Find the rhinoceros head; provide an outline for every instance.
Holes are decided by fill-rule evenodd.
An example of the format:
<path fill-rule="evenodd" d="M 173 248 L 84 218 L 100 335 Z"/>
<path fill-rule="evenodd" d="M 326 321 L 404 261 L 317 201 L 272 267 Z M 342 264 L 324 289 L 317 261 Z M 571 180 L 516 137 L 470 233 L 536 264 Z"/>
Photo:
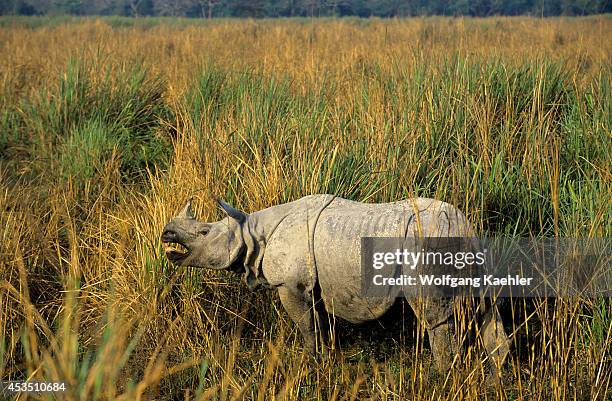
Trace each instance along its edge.
<path fill-rule="evenodd" d="M 204 267 L 219 270 L 223 269 L 240 270 L 239 259 L 245 248 L 241 228 L 247 217 L 244 213 L 231 207 L 219 198 L 218 203 L 228 216 L 223 220 L 215 222 L 205 222 L 197 220 L 193 214 L 190 199 L 179 214 L 170 221 L 164 228 L 161 238 L 166 255 L 173 264 L 181 266 Z"/>

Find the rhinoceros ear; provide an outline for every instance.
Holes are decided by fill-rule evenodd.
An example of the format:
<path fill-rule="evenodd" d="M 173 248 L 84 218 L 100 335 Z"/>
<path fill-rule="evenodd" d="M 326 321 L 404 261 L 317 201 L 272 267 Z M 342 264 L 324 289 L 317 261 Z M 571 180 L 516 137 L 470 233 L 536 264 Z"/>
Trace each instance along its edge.
<path fill-rule="evenodd" d="M 234 208 L 219 198 L 216 198 L 216 200 L 219 205 L 227 214 L 229 216 L 234 219 L 240 223 L 244 222 L 246 219 L 246 214 L 239 210 Z"/>
<path fill-rule="evenodd" d="M 191 219 L 195 218 L 193 214 L 192 207 L 192 200 L 190 197 L 186 203 L 186 204 L 179 214 L 176 216 L 180 218 Z"/>

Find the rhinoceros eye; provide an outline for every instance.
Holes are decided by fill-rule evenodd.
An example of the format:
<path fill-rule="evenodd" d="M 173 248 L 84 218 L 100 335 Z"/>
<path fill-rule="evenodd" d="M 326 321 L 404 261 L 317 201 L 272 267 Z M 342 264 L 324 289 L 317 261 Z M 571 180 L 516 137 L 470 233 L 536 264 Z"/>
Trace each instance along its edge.
<path fill-rule="evenodd" d="M 205 227 L 198 232 L 201 235 L 205 236 L 209 233 L 210 229 L 209 227 Z"/>

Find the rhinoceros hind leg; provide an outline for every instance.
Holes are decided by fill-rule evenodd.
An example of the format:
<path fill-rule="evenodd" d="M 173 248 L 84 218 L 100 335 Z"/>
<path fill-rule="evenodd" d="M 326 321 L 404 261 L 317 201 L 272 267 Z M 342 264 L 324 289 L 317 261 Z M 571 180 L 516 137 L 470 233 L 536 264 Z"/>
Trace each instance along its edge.
<path fill-rule="evenodd" d="M 437 368 L 439 372 L 446 372 L 451 368 L 454 358 L 457 354 L 457 349 L 455 335 L 449 323 L 444 323 L 427 330 L 429 339 L 430 346 Z"/>
<path fill-rule="evenodd" d="M 509 352 L 509 340 L 504 329 L 501 317 L 495 306 L 489 310 L 483 322 L 482 331 L 482 340 L 490 360 L 490 365 L 492 369 L 492 372 L 499 372 Z"/>

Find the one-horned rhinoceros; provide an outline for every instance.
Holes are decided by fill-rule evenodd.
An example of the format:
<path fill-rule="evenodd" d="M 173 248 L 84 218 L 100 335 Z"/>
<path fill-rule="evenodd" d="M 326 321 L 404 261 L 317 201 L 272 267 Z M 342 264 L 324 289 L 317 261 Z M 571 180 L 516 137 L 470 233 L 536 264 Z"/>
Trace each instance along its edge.
<path fill-rule="evenodd" d="M 391 203 L 371 204 L 352 201 L 329 195 L 310 195 L 292 202 L 275 206 L 248 215 L 218 200 L 219 205 L 229 216 L 218 222 L 202 222 L 193 217 L 190 200 L 180 213 L 165 226 L 161 238 L 169 261 L 180 266 L 206 267 L 218 270 L 225 269 L 243 274 L 247 285 L 252 289 L 262 285 L 277 289 L 282 303 L 290 317 L 298 325 L 304 340 L 305 352 L 314 353 L 316 345 L 316 329 L 321 313 L 319 305 L 328 313 L 353 323 L 359 323 L 379 318 L 393 305 L 395 296 L 385 299 L 366 297 L 361 290 L 361 237 L 458 237 L 471 235 L 471 229 L 464 215 L 452 205 L 432 199 L 418 198 Z M 459 349 L 453 323 L 454 299 L 441 298 L 436 300 L 408 299 L 410 305 L 427 329 L 432 352 L 439 369 L 446 370 Z M 489 307 L 479 314 L 479 335 L 494 366 L 500 366 L 508 353 L 508 341 L 496 308 Z"/>

